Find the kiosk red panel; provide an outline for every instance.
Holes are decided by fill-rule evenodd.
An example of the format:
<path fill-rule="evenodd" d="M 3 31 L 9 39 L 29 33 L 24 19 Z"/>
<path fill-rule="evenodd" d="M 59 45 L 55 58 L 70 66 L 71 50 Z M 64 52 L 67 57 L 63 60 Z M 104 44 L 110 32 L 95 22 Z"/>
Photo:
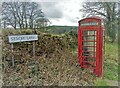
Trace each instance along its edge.
<path fill-rule="evenodd" d="M 98 76 L 102 76 L 103 72 L 103 61 L 104 45 L 104 30 L 101 24 L 101 20 L 102 21 L 100 18 L 96 17 L 88 17 L 90 18 L 86 18 L 79 21 L 78 36 L 78 55 L 79 61 L 81 68 L 88 68 L 93 70 L 93 73 L 97 74 L 95 75 Z"/>

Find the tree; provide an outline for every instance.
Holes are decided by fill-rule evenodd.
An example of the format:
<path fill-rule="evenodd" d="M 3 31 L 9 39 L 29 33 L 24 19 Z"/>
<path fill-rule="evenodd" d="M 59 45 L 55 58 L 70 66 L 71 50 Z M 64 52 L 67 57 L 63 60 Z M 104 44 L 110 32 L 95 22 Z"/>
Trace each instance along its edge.
<path fill-rule="evenodd" d="M 40 19 L 43 20 L 47 20 L 46 19 L 44 16 L 44 12 L 43 14 L 42 10 L 39 5 L 35 2 L 3 2 L 2 7 L 2 19 L 3 23 L 6 23 L 6 25 L 10 25 L 15 29 L 19 28 L 22 29 L 26 29 L 28 28 L 33 29 L 33 27 L 35 27 L 36 23 L 35 25 L 35 21 L 39 19 L 40 21 Z M 40 24 L 44 24 L 44 22 L 44 21 L 43 22 L 43 23 Z"/>
<path fill-rule="evenodd" d="M 119 0 L 118 5 L 118 42 L 120 45 L 120 34 L 119 36 L 120 32 L 120 0 Z M 120 48 L 119 47 L 119 49 L 120 49 Z"/>
<path fill-rule="evenodd" d="M 7 23 L 5 24 L 10 25 L 15 29 L 16 29 L 16 21 L 17 21 L 15 13 L 15 8 L 14 10 L 13 5 L 5 3 L 3 3 L 4 5 L 2 7 L 2 20 L 4 24 Z M 4 29 L 5 27 L 6 25 L 4 25 Z"/>
<path fill-rule="evenodd" d="M 104 22 L 106 31 L 108 36 L 110 37 L 112 43 L 113 42 L 114 42 L 116 38 L 117 28 L 117 19 L 119 11 L 118 10 L 118 6 L 117 8 L 118 3 L 116 2 L 87 2 L 83 4 L 83 8 L 79 11 L 83 11 L 85 16 L 87 17 L 92 16 L 99 16 L 105 19 Z"/>
<path fill-rule="evenodd" d="M 37 28 L 37 29 L 42 27 L 46 27 L 48 24 L 49 20 L 44 18 L 39 18 L 35 20 L 35 28 Z"/>

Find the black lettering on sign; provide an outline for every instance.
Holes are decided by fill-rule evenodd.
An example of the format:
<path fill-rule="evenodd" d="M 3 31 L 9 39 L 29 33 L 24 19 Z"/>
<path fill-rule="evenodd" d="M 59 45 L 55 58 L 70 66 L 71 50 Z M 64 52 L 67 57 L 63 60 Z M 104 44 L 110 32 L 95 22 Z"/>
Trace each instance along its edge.
<path fill-rule="evenodd" d="M 97 26 L 98 24 L 98 22 L 85 22 L 87 23 L 82 23 L 79 25 L 84 26 Z"/>
<path fill-rule="evenodd" d="M 12 35 L 14 36 L 9 36 L 9 41 L 10 43 L 19 42 L 29 41 L 33 41 L 38 40 L 38 36 L 36 35 Z"/>

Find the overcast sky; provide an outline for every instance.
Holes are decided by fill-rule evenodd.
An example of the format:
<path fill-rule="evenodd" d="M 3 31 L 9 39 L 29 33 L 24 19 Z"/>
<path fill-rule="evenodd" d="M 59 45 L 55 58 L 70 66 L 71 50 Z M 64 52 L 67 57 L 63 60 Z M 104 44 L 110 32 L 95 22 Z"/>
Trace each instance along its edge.
<path fill-rule="evenodd" d="M 40 2 L 40 3 L 42 10 L 44 13 L 47 19 L 48 17 L 49 21 L 50 19 L 51 25 L 57 25 L 72 26 L 76 26 L 78 25 L 78 21 L 82 18 L 82 13 L 78 12 L 80 11 L 78 10 L 82 8 L 82 4 L 81 6 L 82 2 L 83 4 L 82 0 L 71 0 L 67 1 L 63 0 L 65 1 L 53 2 Z"/>
<path fill-rule="evenodd" d="M 82 3 L 90 1 L 88 2 L 102 2 L 100 1 L 105 2 L 111 2 L 115 1 L 115 2 L 118 0 L 39 0 L 41 4 L 42 9 L 47 18 L 51 21 L 52 24 L 50 25 L 59 25 L 74 26 L 78 26 L 78 22 L 81 18 L 82 20 L 82 12 L 79 12 L 79 11 L 82 7 Z"/>
<path fill-rule="evenodd" d="M 78 26 L 78 22 L 81 18 L 82 20 L 82 12 L 79 12 L 79 11 L 82 7 L 82 3 L 87 2 L 88 0 L 17 0 L 20 1 L 24 1 L 22 2 L 27 1 L 25 2 L 29 1 L 27 2 L 31 1 L 39 3 L 41 7 L 39 8 L 42 8 L 43 13 L 44 11 L 45 17 L 49 19 L 51 23 L 51 25 L 56 25 L 71 26 Z M 118 1 L 116 0 L 89 0 L 90 1 L 88 2 L 93 2 L 100 1 L 101 3 L 101 1 L 105 2 L 103 1 L 109 2 Z M 18 1 L 16 0 L 6 0 L 9 1 Z M 1 0 L 2 3 L 4 0 Z"/>

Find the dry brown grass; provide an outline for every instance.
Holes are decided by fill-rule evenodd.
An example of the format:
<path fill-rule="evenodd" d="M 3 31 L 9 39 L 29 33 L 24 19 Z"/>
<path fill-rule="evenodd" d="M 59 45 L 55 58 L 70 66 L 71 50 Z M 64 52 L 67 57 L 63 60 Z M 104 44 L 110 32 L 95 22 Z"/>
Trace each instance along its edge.
<path fill-rule="evenodd" d="M 36 41 L 36 55 L 34 58 L 32 55 L 32 46 L 30 42 L 24 43 L 18 43 L 13 46 L 15 46 L 14 48 L 15 66 L 13 69 L 10 64 L 10 61 L 9 52 L 10 54 L 9 47 L 8 39 L 5 37 L 9 34 L 4 34 L 3 39 L 4 44 L 3 47 L 4 55 L 3 53 L 4 67 L 4 73 L 3 77 L 4 85 L 8 85 L 11 86 L 16 85 L 16 86 L 20 85 L 24 86 L 27 85 L 29 86 L 34 85 L 38 86 L 39 85 L 45 85 L 45 86 L 49 85 L 68 86 L 76 86 L 76 85 L 80 86 L 84 85 L 89 85 L 89 86 L 94 84 L 94 81 L 95 77 L 87 70 L 82 70 L 79 65 L 77 55 L 78 54 L 71 51 L 73 50 L 69 47 L 69 43 L 71 43 L 71 41 L 65 36 L 59 36 L 46 34 L 38 33 L 39 35 L 39 39 L 40 40 Z"/>

